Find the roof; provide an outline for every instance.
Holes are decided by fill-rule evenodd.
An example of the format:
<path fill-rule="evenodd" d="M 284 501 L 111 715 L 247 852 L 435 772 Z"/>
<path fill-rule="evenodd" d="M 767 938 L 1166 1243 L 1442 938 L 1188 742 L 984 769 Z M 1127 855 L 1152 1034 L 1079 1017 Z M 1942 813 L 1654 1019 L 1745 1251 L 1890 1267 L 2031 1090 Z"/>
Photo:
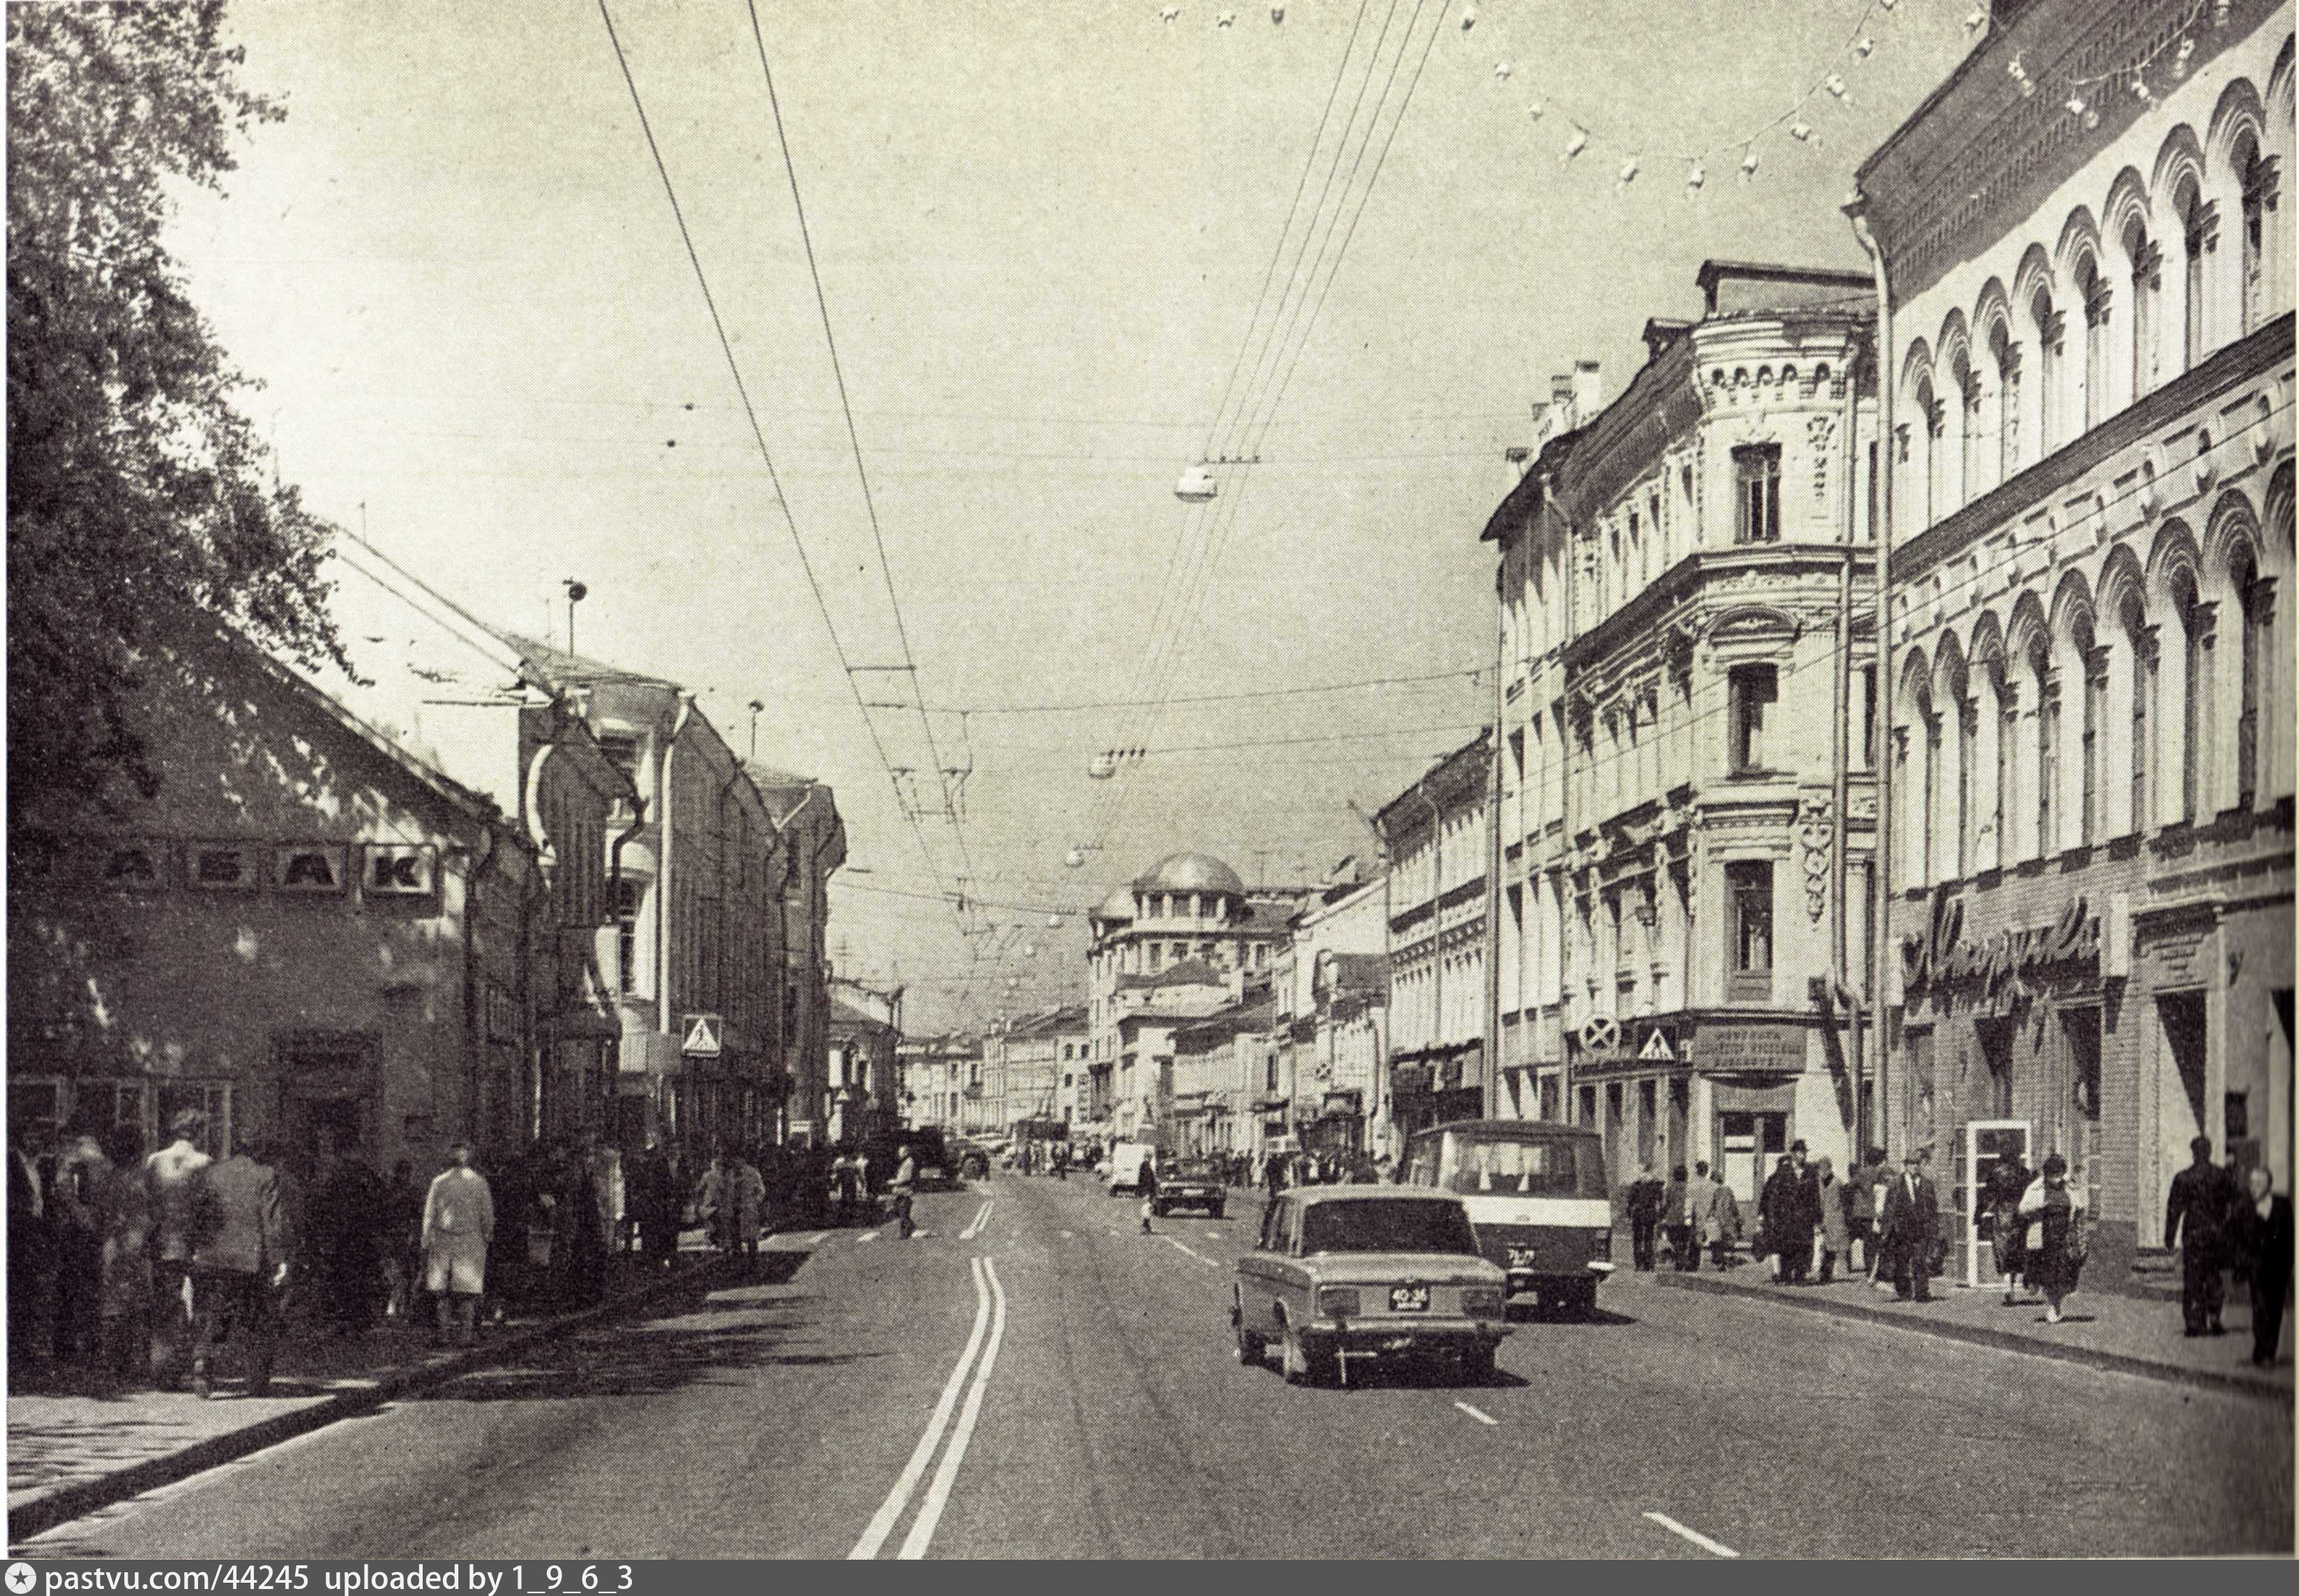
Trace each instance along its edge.
<path fill-rule="evenodd" d="M 1246 889 L 1241 877 L 1225 863 L 1208 854 L 1186 851 L 1167 856 L 1133 883 L 1134 888 L 1146 891 L 1183 892 L 1212 892 L 1243 896 Z"/>
<path fill-rule="evenodd" d="M 570 684 L 611 682 L 659 686 L 676 689 L 681 685 L 668 677 L 630 670 L 561 649 L 549 643 L 505 629 L 489 628 L 495 635 L 519 651 L 527 661 L 554 680 Z"/>
<path fill-rule="evenodd" d="M 1371 1200 L 1406 1201 L 1460 1203 L 1459 1196 L 1431 1187 L 1397 1184 L 1357 1184 L 1352 1185 L 1289 1187 L 1282 1195 L 1307 1204 Z"/>
<path fill-rule="evenodd" d="M 1795 266 L 1784 264 L 1710 259 L 1703 262 L 1696 276 L 1708 314 L 1757 309 L 1787 309 L 1824 299 L 1873 293 L 1873 276 L 1869 270 Z M 1764 287 L 1753 292 L 1726 293 L 1728 284 L 1759 284 Z"/>
<path fill-rule="evenodd" d="M 1274 1018 L 1275 1007 L 1274 999 L 1265 997 L 1255 1002 L 1224 1008 L 1178 1027 L 1174 1038 L 1177 1046 L 1187 1041 L 1217 1043 L 1244 1033 L 1268 1028 Z"/>
<path fill-rule="evenodd" d="M 1006 1034 L 1008 1037 L 1038 1035 L 1085 1028 L 1087 1021 L 1086 1010 L 1082 1006 L 1065 1006 L 1018 1017 L 1008 1027 Z"/>
<path fill-rule="evenodd" d="M 1333 972 L 1332 990 L 1343 993 L 1386 993 L 1390 977 L 1389 959 L 1386 955 L 1330 952 L 1322 955 L 1321 962 L 1328 962 Z"/>
<path fill-rule="evenodd" d="M 894 1028 L 892 1025 L 867 1013 L 834 994 L 831 999 L 832 1024 L 860 1027 L 890 1031 Z"/>
<path fill-rule="evenodd" d="M 1129 884 L 1123 884 L 1115 889 L 1092 913 L 1092 918 L 1108 921 L 1131 921 L 1133 918 L 1133 886 Z"/>

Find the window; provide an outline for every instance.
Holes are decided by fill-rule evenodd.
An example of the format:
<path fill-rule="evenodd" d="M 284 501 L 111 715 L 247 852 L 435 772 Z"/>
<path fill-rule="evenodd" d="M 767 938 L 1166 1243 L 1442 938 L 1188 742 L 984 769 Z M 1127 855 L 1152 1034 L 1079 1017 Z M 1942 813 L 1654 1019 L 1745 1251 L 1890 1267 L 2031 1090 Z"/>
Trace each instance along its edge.
<path fill-rule="evenodd" d="M 1876 667 L 1870 665 L 1862 669 L 1862 704 L 1863 727 L 1861 749 L 1861 769 L 1874 769 L 1876 763 L 1877 736 L 1877 684 Z"/>
<path fill-rule="evenodd" d="M 2255 329 L 2267 316 L 2269 303 L 2264 267 L 2267 233 L 2265 217 L 2271 183 L 2267 165 L 2255 147 L 2246 140 L 2243 151 L 2237 155 L 2236 165 L 2242 177 L 2242 260 L 2243 331 L 2246 334 Z"/>
<path fill-rule="evenodd" d="M 2007 325 L 1998 320 L 1990 333 L 1991 352 L 1997 375 L 1997 481 L 2009 480 L 2020 469 L 2019 440 L 2020 376 L 2017 350 L 2012 343 Z"/>
<path fill-rule="evenodd" d="M 1152 942 L 1149 945 L 1149 968 L 1152 973 L 1163 969 L 1165 948 L 1162 943 Z"/>
<path fill-rule="evenodd" d="M 1735 666 L 1729 673 L 1729 763 L 1732 774 L 1752 773 L 1764 769 L 1765 724 L 1769 707 L 1777 701 L 1777 667 L 1767 664 Z"/>
<path fill-rule="evenodd" d="M 2238 805 L 2248 810 L 2257 796 L 2261 742 L 2261 686 L 2270 657 L 2266 635 L 2266 596 L 2256 573 L 2246 565 L 2236 570 L 2236 590 L 2241 608 L 2240 678 L 2237 734 L 2237 751 Z"/>
<path fill-rule="evenodd" d="M 614 881 L 614 920 L 617 940 L 618 992 L 627 995 L 636 990 L 636 922 L 643 894 L 643 884 L 626 877 Z"/>
<path fill-rule="evenodd" d="M 1780 450 L 1778 445 L 1737 446 L 1732 452 L 1736 472 L 1738 514 L 1736 542 L 1744 544 L 1778 540 Z"/>
<path fill-rule="evenodd" d="M 2157 688 L 2157 659 L 2137 599 L 2128 602 L 2122 617 L 2128 644 L 2131 652 L 2132 675 L 2129 787 L 2129 823 L 2132 833 L 2143 832 L 2149 821 L 2149 715 Z"/>
<path fill-rule="evenodd" d="M 2080 728 L 2081 787 L 2076 844 L 2088 847 L 2104 835 L 2100 808 L 2099 761 L 2102 753 L 2101 729 L 2105 721 L 2106 668 L 2104 652 L 2095 648 L 2090 622 L 2079 619 L 2074 632 L 2076 653 L 2084 672 Z"/>
<path fill-rule="evenodd" d="M 2010 864 L 2014 857 L 2009 830 L 2011 817 L 2015 811 L 2013 750 L 2017 747 L 2018 722 L 2016 691 L 2005 674 L 1996 681 L 1998 719 L 1996 754 L 1996 795 L 1994 822 L 1996 839 L 1996 864 L 1999 868 Z"/>
<path fill-rule="evenodd" d="M 2206 346 L 2205 295 L 2206 292 L 2207 213 L 2198 190 L 2191 186 L 2185 191 L 2179 209 L 2185 249 L 2184 268 L 2184 368 L 2192 369 L 2202 361 Z"/>
<path fill-rule="evenodd" d="M 2049 452 L 2057 442 L 2059 359 L 2062 331 L 2061 320 L 2047 292 L 2038 292 L 2031 304 L 2031 315 L 2037 337 L 2038 434 L 2037 440 L 2038 458 Z"/>
<path fill-rule="evenodd" d="M 1772 958 L 1772 866 L 1766 860 L 1728 862 L 1726 871 L 1730 957 L 1725 997 L 1727 1002 L 1769 1002 Z"/>
<path fill-rule="evenodd" d="M 1960 698 L 1955 704 L 1957 721 L 1957 781 L 1955 805 L 1955 871 L 1959 877 L 1971 873 L 1974 852 L 1971 846 L 1971 787 L 1977 759 L 1978 712 L 1976 702 Z"/>
<path fill-rule="evenodd" d="M 1965 353 L 1957 353 L 1955 371 L 1962 410 L 1961 502 L 1967 503 L 1979 496 L 1981 488 L 1982 413 L 1983 393 L 1979 377 Z"/>
<path fill-rule="evenodd" d="M 2058 838 L 2054 822 L 2057 811 L 2061 718 L 2060 686 L 2055 673 L 2050 670 L 2043 642 L 2039 638 L 2031 644 L 2029 667 L 2038 684 L 2038 703 L 2036 725 L 2037 746 L 2037 856 L 2045 858 L 2055 851 Z"/>
<path fill-rule="evenodd" d="M 2135 401 L 2154 387 L 2156 303 L 2161 284 L 2161 252 L 2146 235 L 2145 228 L 2135 224 L 2127 233 L 2124 243 L 2131 271 L 2131 395 Z"/>
<path fill-rule="evenodd" d="M 2108 411 L 2107 377 L 2108 355 L 2109 287 L 2093 257 L 2087 255 L 2079 262 L 2076 274 L 2086 324 L 2084 381 L 2084 424 L 2086 430 L 2096 425 Z"/>
<path fill-rule="evenodd" d="M 1917 869 L 1916 880 L 1919 885 L 1935 879 L 1938 872 L 1939 850 L 1937 823 L 1940 810 L 1940 766 L 1943 749 L 1943 729 L 1940 717 L 1935 712 L 1929 694 L 1923 694 L 1917 703 L 1919 727 L 1923 740 L 1920 810 L 1913 840 Z"/>
<path fill-rule="evenodd" d="M 2207 718 L 2212 643 L 2207 624 L 2192 586 L 2183 579 L 2174 594 L 2174 603 L 2181 625 L 2186 674 L 2181 749 L 2181 820 L 2192 822 L 2198 818 L 2204 794 L 2204 773 L 2208 758 Z"/>

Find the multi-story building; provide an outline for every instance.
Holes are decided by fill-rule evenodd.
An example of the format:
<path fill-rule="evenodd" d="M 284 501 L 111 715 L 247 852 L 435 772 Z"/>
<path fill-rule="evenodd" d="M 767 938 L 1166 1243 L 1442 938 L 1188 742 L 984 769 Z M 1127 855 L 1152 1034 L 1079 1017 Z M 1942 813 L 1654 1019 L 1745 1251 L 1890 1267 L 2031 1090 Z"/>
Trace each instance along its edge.
<path fill-rule="evenodd" d="M 1489 731 L 1446 756 L 1377 813 L 1374 819 L 1388 855 L 1390 1128 L 1397 1138 L 1439 1122 L 1483 1117 L 1487 1102 L 1486 906 L 1490 877 L 1489 814 L 1491 744 Z"/>
<path fill-rule="evenodd" d="M 1257 984 L 1246 989 L 1239 1002 L 1227 1003 L 1199 1018 L 1182 1021 L 1172 1031 L 1174 1092 L 1170 1145 L 1182 1155 L 1258 1151 L 1257 1120 L 1249 1112 L 1240 1112 L 1238 1105 L 1274 1093 L 1276 1062 L 1272 1040 L 1274 1004 L 1267 985 Z"/>
<path fill-rule="evenodd" d="M 1602 1126 L 1614 1174 L 1709 1160 L 1745 1201 L 1754 1200 L 1767 1160 L 1800 1138 L 1842 1167 L 1858 1139 L 1835 933 L 1860 918 L 1873 808 L 1867 773 L 1837 793 L 1838 706 L 1855 739 L 1864 728 L 1871 650 L 1851 602 L 1869 597 L 1873 549 L 1864 491 L 1876 427 L 1861 375 L 1873 312 L 1867 274 L 1710 262 L 1697 274 L 1705 306 L 1698 320 L 1647 322 L 1647 360 L 1616 401 L 1545 444 L 1484 530 L 1498 550 L 1503 671 L 1503 893 L 1498 938 L 1506 1112 Z"/>
<path fill-rule="evenodd" d="M 898 1053 L 901 1039 L 901 1008 L 903 987 L 881 990 L 851 979 L 834 977 L 830 984 L 826 1071 L 830 1103 L 827 1138 L 833 1143 L 867 1138 L 899 1123 Z"/>
<path fill-rule="evenodd" d="M 834 1089 L 828 1071 L 832 968 L 827 951 L 830 877 L 845 861 L 848 838 L 831 788 L 826 784 L 751 761 L 744 768 L 768 809 L 781 868 L 777 925 L 782 968 L 779 987 L 778 1060 L 784 1135 L 793 1141 L 810 1141 L 826 1135 Z"/>
<path fill-rule="evenodd" d="M 1301 887 L 1248 889 L 1230 866 L 1200 852 L 1172 854 L 1117 892 L 1090 915 L 1088 1104 L 1096 1110 L 1092 1122 L 1120 1136 L 1145 1134 L 1158 1124 L 1163 1068 L 1170 1073 L 1170 1052 L 1141 1050 L 1138 1028 L 1129 1060 L 1124 1021 L 1147 1013 L 1194 1019 L 1241 994 L 1246 976 L 1266 976 L 1284 943 L 1293 912 L 1319 889 Z M 1201 986 L 1214 993 L 1211 999 L 1183 994 Z"/>
<path fill-rule="evenodd" d="M 917 1038 L 902 1038 L 898 1044 L 904 1124 L 940 1127 L 955 1134 L 982 1131 L 983 1051 L 979 1040 L 956 1033 Z"/>
<path fill-rule="evenodd" d="M 1018 1121 L 1067 1122 L 1063 1110 L 1063 1076 L 1067 1073 L 1075 1081 L 1086 1049 L 1088 1029 L 1084 1005 L 1067 1005 L 1023 1015 L 993 1028 L 984 1043 L 986 1083 L 999 1126 L 1010 1132 Z"/>
<path fill-rule="evenodd" d="M 1336 1074 L 1340 1038 L 1333 1001 L 1340 997 L 1334 958 L 1370 959 L 1382 967 L 1382 1009 L 1386 1007 L 1386 881 L 1357 882 L 1352 876 L 1331 884 L 1294 916 L 1290 936 L 1273 964 L 1273 1034 L 1284 1103 L 1269 1119 L 1282 1116 L 1282 1124 L 1262 1126 L 1263 1135 L 1297 1134 L 1310 1151 L 1342 1155 L 1365 1151 L 1387 1123 L 1384 1070 L 1362 1078 L 1354 1068 Z M 1350 993 L 1361 996 L 1365 986 L 1364 968 L 1351 964 L 1346 979 Z"/>
<path fill-rule="evenodd" d="M 2089 1282 L 2160 1243 L 2168 1184 L 2199 1134 L 2239 1165 L 2266 1163 L 2287 1191 L 2292 1168 L 2293 552 L 2293 6 L 2275 0 L 1998 0 L 1973 52 L 1861 168 L 1855 223 L 1874 244 L 1888 293 L 1887 373 L 1896 381 L 1888 675 L 1892 794 L 1888 1005 L 1896 1030 L 1882 1103 L 1892 1147 L 1932 1146 L 1971 1241 L 1970 1179 L 1990 1154 L 2024 1143 L 2030 1162 L 2055 1151 L 2079 1167 L 2099 1225 Z"/>
<path fill-rule="evenodd" d="M 780 1061 L 785 928 L 776 907 L 797 867 L 759 787 L 691 694 L 674 682 L 604 664 L 531 639 L 504 636 L 521 653 L 527 678 L 547 683 L 579 704 L 599 744 L 630 777 L 637 797 L 613 815 L 605 844 L 618 950 L 617 984 L 621 1023 L 615 1137 L 627 1148 L 653 1135 L 694 1156 L 721 1140 L 753 1146 L 776 1139 L 786 1081 Z"/>

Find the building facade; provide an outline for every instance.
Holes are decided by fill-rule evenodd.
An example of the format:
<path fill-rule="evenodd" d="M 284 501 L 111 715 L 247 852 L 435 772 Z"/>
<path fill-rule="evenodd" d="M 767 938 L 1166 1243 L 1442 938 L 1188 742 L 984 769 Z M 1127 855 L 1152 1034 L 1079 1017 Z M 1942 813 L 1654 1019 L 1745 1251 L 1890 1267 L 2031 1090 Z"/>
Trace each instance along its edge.
<path fill-rule="evenodd" d="M 1388 855 L 1389 1058 L 1389 1126 L 1396 1138 L 1447 1120 L 1483 1118 L 1486 1105 L 1486 907 L 1490 886 L 1491 740 L 1489 731 L 1446 757 L 1378 812 L 1374 819 Z"/>
<path fill-rule="evenodd" d="M 2031 1162 L 2055 1151 L 2080 1168 L 2100 1232 L 2092 1270 L 2107 1279 L 2160 1244 L 2167 1185 L 2198 1134 L 2239 1167 L 2263 1162 L 2290 1188 L 2292 1123 L 2293 9 L 2287 2 L 1998 3 L 1973 53 L 1862 168 L 1855 211 L 1888 280 L 1895 426 L 1888 716 L 1894 805 L 1889 902 L 1891 1050 L 1885 1105 L 1892 1146 L 1932 1146 L 1970 1243 L 1970 1180 L 1990 1151 L 2024 1142 Z"/>
<path fill-rule="evenodd" d="M 1370 1074 L 1357 1068 L 1364 1024 L 1370 1015 L 1357 1001 L 1379 985 L 1379 1012 L 1385 1015 L 1387 993 L 1387 880 L 1359 882 L 1352 878 L 1333 882 L 1298 912 L 1273 971 L 1273 1041 L 1278 1052 L 1282 1107 L 1263 1110 L 1263 1135 L 1296 1135 L 1310 1151 L 1344 1155 L 1369 1150 L 1387 1134 L 1388 1119 L 1386 1056 L 1378 1050 Z M 1351 1009 L 1349 1020 L 1337 1018 L 1336 1002 Z M 1343 1028 L 1349 1030 L 1349 1046 L 1342 1046 Z M 1378 983 L 1366 967 L 1378 966 Z"/>
<path fill-rule="evenodd" d="M 780 895 L 773 915 L 781 952 L 778 1041 L 773 1063 L 778 1067 L 784 1137 L 795 1142 L 816 1141 L 826 1133 L 834 1091 L 828 1063 L 833 967 L 828 953 L 829 885 L 832 876 L 846 860 L 847 838 L 833 791 L 826 784 L 752 762 L 744 767 L 765 803 L 774 829 Z"/>
<path fill-rule="evenodd" d="M 1067 1005 L 1022 1015 L 996 1027 L 984 1040 L 985 1077 L 994 1106 L 995 1123 L 1010 1134 L 1018 1122 L 1028 1121 L 1042 1125 L 1071 1123 L 1064 1110 L 1064 1076 L 1070 1076 L 1072 1093 L 1088 1046 L 1087 1010 L 1083 1005 Z"/>
<path fill-rule="evenodd" d="M 1866 489 L 1878 428 L 1863 376 L 1874 307 L 1867 274 L 1711 262 L 1698 274 L 1705 308 L 1697 320 L 1647 322 L 1648 359 L 1614 403 L 1545 445 L 1485 530 L 1498 549 L 1504 661 L 1504 884 L 1498 939 L 1506 1112 L 1601 1126 L 1614 1176 L 1708 1160 L 1745 1202 L 1754 1200 L 1770 1160 L 1799 1139 L 1844 1168 L 1858 1141 L 1859 1099 L 1843 1025 L 1844 968 L 1856 968 L 1873 817 L 1872 778 L 1863 758 L 1873 666 L 1863 611 L 1872 596 L 1872 528 Z M 1834 776 L 1845 759 L 1854 767 L 1840 794 Z"/>
<path fill-rule="evenodd" d="M 826 1034 L 826 1076 L 829 1101 L 827 1139 L 834 1144 L 870 1137 L 900 1123 L 899 1060 L 902 987 L 883 991 L 853 980 L 834 977 L 830 984 L 830 1006 Z"/>

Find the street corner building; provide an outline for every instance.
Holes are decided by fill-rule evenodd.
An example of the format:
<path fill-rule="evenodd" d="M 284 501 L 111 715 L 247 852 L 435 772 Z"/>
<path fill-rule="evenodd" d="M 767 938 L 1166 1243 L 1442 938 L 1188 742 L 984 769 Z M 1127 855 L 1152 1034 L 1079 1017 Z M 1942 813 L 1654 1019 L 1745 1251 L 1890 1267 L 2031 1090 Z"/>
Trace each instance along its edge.
<path fill-rule="evenodd" d="M 1599 409 L 1592 367 L 1557 379 L 1538 445 L 1513 453 L 1517 478 L 1481 535 L 1497 546 L 1501 677 L 1498 753 L 1499 919 L 1493 946 L 1502 1113 L 1602 1127 L 1611 1179 L 1708 1160 L 1745 1202 L 1754 1201 L 1771 1158 L 1798 1139 L 1847 1168 L 1866 1107 L 1841 1025 L 1845 971 L 1858 968 L 1875 817 L 1873 637 L 1865 606 L 1877 531 L 1872 282 L 1865 272 L 1711 260 L 1699 270 L 1700 317 L 1646 323 L 1647 360 L 1618 398 Z"/>
<path fill-rule="evenodd" d="M 2292 7 L 2262 0 L 2224 0 L 2190 29 L 2188 0 L 1998 2 L 1988 37 L 1862 168 L 1853 212 L 1872 236 L 1890 297 L 1882 370 L 1890 419 L 1889 821 L 1887 1114 L 1893 1147 L 1932 1147 L 1968 1269 L 1983 1273 L 1971 1185 L 1995 1157 L 2061 1152 L 2079 1169 L 2099 1223 L 2098 1279 L 2157 1268 L 2168 1185 L 2199 1134 L 2239 1168 L 2264 1163 L 2287 1192 L 2293 1175 L 2293 510 Z"/>

